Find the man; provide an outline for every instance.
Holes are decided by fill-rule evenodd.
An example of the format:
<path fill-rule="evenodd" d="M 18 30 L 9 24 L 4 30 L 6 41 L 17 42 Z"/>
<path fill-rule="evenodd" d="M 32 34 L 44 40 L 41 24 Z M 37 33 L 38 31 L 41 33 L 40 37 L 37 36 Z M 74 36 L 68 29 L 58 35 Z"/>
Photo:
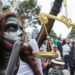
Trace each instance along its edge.
<path fill-rule="evenodd" d="M 68 44 L 67 40 L 63 40 L 63 47 L 62 45 L 63 52 L 63 56 L 65 64 L 64 68 L 67 69 L 68 69 L 69 59 L 70 47 Z"/>

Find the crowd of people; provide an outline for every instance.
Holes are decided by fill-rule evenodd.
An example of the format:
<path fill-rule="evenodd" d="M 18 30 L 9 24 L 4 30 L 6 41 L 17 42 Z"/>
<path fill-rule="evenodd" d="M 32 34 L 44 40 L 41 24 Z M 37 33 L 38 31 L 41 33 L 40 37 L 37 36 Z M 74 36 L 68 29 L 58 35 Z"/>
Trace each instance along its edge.
<path fill-rule="evenodd" d="M 54 74 L 61 75 L 65 72 L 60 71 L 63 69 L 63 65 L 64 66 L 65 70 L 66 68 L 67 70 L 69 65 L 70 67 L 69 66 L 71 74 L 72 75 L 74 74 L 75 64 L 75 42 L 72 43 L 72 46 L 66 41 L 66 43 L 61 43 L 60 40 L 60 38 L 57 44 L 57 46 L 55 45 L 54 44 L 52 40 L 51 40 L 48 36 L 46 40 L 46 35 L 45 31 L 43 31 L 41 37 L 40 37 L 40 35 L 43 28 L 43 25 L 39 33 L 36 38 L 32 39 L 29 41 L 26 40 L 26 35 L 24 35 L 24 31 L 23 26 L 24 28 L 23 24 L 24 25 L 22 20 L 16 13 L 10 12 L 6 12 L 4 13 L 0 13 L 0 75 L 50 75 Z M 58 57 L 55 59 L 48 59 L 42 60 L 44 59 L 40 60 L 39 58 L 35 58 L 33 55 L 33 51 L 35 50 L 35 52 L 39 52 L 39 49 L 46 52 L 54 52 L 58 54 Z M 50 13 L 56 16 L 57 16 L 60 11 L 61 5 L 62 7 L 62 1 L 64 0 L 55 0 Z M 55 21 L 53 19 L 49 19 L 47 24 L 46 27 L 49 34 L 52 28 Z M 17 47 L 20 42 L 20 46 L 17 50 L 16 48 Z M 15 54 L 18 56 L 14 57 L 13 58 L 14 55 Z M 16 54 L 15 50 L 19 52 Z M 62 57 L 64 61 L 64 62 L 62 62 Z M 14 59 L 16 59 L 16 61 L 13 62 Z M 14 52 L 12 56 L 12 54 L 13 50 Z M 12 62 L 10 64 L 9 60 L 10 61 Z M 11 56 L 12 58 L 11 60 L 10 60 Z M 18 44 L 17 39 L 19 42 Z M 64 65 L 64 63 L 65 61 L 65 66 Z M 15 42 L 16 44 L 16 45 L 15 47 Z M 65 60 L 70 60 L 68 61 Z M 13 70 L 12 68 L 13 65 Z M 39 37 L 41 38 L 39 39 Z M 39 40 L 38 42 L 38 38 Z M 71 48 L 69 47 L 71 46 Z M 15 58 L 17 57 L 17 59 Z M 10 69 L 11 67 L 11 71 Z M 64 75 L 66 75 L 65 73 Z"/>
<path fill-rule="evenodd" d="M 40 51 L 49 52 L 50 51 L 50 52 L 53 52 L 53 51 L 58 53 L 58 58 L 57 59 L 59 59 L 57 60 L 58 61 L 58 60 L 62 60 L 64 64 L 63 65 L 64 65 L 64 69 L 68 70 L 70 72 L 70 75 L 74 75 L 74 71 L 75 71 L 75 41 L 71 41 L 72 40 L 64 39 L 64 40 L 61 40 L 61 38 L 58 38 L 58 42 L 57 42 L 57 45 L 54 44 L 53 39 L 50 38 L 48 35 L 46 39 L 42 45 L 40 49 Z M 44 67 L 42 69 L 43 69 L 43 73 L 44 73 L 44 75 L 48 75 L 49 70 L 52 67 L 52 61 L 53 59 L 48 59 L 44 61 L 42 60 L 42 66 Z M 62 67 L 61 65 L 60 67 Z M 59 63 L 59 62 L 58 63 Z M 56 64 L 56 63 L 55 63 Z M 59 65 L 60 65 L 60 64 Z"/>

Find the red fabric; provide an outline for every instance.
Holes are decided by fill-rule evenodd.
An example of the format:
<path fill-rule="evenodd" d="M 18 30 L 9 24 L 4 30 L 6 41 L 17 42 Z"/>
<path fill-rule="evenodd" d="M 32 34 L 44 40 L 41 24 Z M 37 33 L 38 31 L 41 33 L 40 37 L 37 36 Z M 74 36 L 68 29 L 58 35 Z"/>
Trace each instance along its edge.
<path fill-rule="evenodd" d="M 13 48 L 13 46 L 4 40 L 1 41 L 3 45 L 4 45 L 8 48 L 11 49 L 9 48 Z"/>

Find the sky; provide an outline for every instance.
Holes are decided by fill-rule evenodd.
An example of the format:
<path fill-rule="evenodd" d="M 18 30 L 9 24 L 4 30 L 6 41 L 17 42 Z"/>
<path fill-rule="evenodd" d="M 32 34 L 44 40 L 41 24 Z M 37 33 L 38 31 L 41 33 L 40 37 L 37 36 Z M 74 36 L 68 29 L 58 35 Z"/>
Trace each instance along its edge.
<path fill-rule="evenodd" d="M 61 33 L 61 37 L 64 38 L 68 37 L 67 36 L 70 32 L 72 27 L 68 29 L 69 28 L 65 27 L 67 26 L 62 23 L 58 21 L 55 21 L 53 28 L 53 29 L 57 35 L 58 37 Z M 41 12 L 49 13 L 51 8 L 54 1 L 55 0 L 37 0 L 38 4 L 38 6 L 39 4 L 41 8 Z M 68 11 L 67 15 L 68 13 L 68 18 L 71 18 L 73 23 L 75 22 L 75 15 L 74 17 L 75 11 L 75 0 L 67 0 L 67 13 Z M 62 7 L 60 13 L 59 12 L 58 17 L 62 17 L 60 16 L 65 15 L 65 11 L 64 4 L 62 4 Z M 30 29 L 27 29 L 28 32 Z M 19 1 L 23 1 L 25 0 L 21 0 Z M 39 24 L 38 27 L 39 28 L 40 28 Z"/>
<path fill-rule="evenodd" d="M 66 38 L 67 36 L 70 32 L 72 27 L 68 29 L 69 28 L 65 27 L 67 26 L 62 23 L 58 21 L 57 20 L 54 24 L 53 29 L 58 36 L 61 34 L 62 38 Z M 41 12 L 49 13 L 52 6 L 54 0 L 37 0 L 38 2 L 38 6 L 39 4 L 41 8 Z M 68 11 L 67 15 L 68 13 L 68 18 L 72 18 L 71 19 L 74 24 L 75 20 L 75 15 L 74 17 L 75 11 L 75 0 L 67 0 L 67 13 Z M 62 4 L 62 7 L 60 13 L 59 12 L 58 17 L 62 16 L 60 15 L 65 15 L 65 11 L 64 4 Z"/>

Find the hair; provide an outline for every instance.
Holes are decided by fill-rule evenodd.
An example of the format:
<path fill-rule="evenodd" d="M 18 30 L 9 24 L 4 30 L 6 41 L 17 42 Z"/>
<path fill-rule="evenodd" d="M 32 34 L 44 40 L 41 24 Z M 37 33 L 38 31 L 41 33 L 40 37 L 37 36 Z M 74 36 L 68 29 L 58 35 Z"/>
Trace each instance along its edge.
<path fill-rule="evenodd" d="M 16 17 L 18 20 L 19 18 L 19 20 L 21 24 L 23 29 L 23 22 L 15 13 L 9 12 L 5 12 L 7 13 L 1 13 L 0 16 L 0 39 L 1 41 L 2 37 L 5 27 L 6 19 L 11 16 Z"/>
<path fill-rule="evenodd" d="M 60 36 L 58 39 L 59 40 L 61 40 Z"/>
<path fill-rule="evenodd" d="M 74 46 L 75 42 L 73 40 L 72 44 L 72 48 L 74 48 L 75 50 Z"/>
<path fill-rule="evenodd" d="M 41 75 L 41 74 L 37 68 L 37 67 L 34 57 L 32 55 L 32 51 L 33 51 L 31 47 L 29 46 L 22 46 L 21 50 L 20 51 L 20 56 L 21 60 L 22 60 L 27 63 L 28 63 L 28 64 L 32 69 L 34 73 L 34 75 Z"/>
<path fill-rule="evenodd" d="M 62 45 L 66 44 L 66 40 L 64 38 Z"/>
<path fill-rule="evenodd" d="M 23 61 L 27 63 L 28 63 L 28 64 L 31 68 L 34 73 L 34 75 L 41 75 L 38 69 L 37 70 L 37 66 L 35 60 L 32 55 L 32 49 L 29 45 L 28 47 L 22 46 L 22 48 L 20 52 L 20 56 L 22 60 Z M 14 13 L 8 12 L 10 13 L 4 13 L 0 14 L 0 40 L 2 40 L 2 37 L 5 27 L 6 20 L 7 18 L 12 16 L 18 18 L 23 28 L 23 23 L 21 19 Z"/>

